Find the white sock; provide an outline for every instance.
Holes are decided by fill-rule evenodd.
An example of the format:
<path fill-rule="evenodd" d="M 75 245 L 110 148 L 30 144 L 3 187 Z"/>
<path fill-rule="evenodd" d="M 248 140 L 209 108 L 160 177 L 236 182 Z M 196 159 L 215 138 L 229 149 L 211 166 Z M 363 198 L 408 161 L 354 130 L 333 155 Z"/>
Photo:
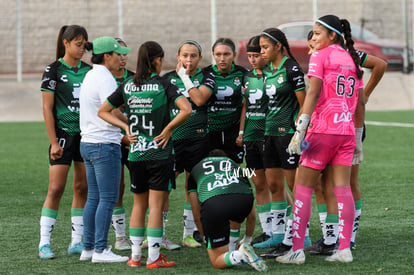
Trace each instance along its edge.
<path fill-rule="evenodd" d="M 325 230 L 326 230 L 325 226 L 325 222 L 327 214 L 327 212 L 319 212 L 319 215 L 320 225 L 323 235 L 325 235 Z"/>
<path fill-rule="evenodd" d="M 244 262 L 245 261 L 247 262 L 248 259 L 244 259 L 243 255 L 240 251 L 236 250 L 235 251 L 227 252 L 225 256 L 225 259 L 227 255 L 229 262 L 230 260 L 231 265 L 238 265 Z"/>
<path fill-rule="evenodd" d="M 286 221 L 286 215 L 287 209 L 283 209 L 277 210 L 272 209 L 271 212 L 273 213 L 272 226 L 272 233 L 273 235 L 278 234 L 283 234 L 285 233 Z"/>
<path fill-rule="evenodd" d="M 142 245 L 144 238 L 144 236 L 138 236 L 140 237 L 134 236 L 130 236 L 131 246 L 131 255 L 133 259 L 137 261 L 141 259 L 142 253 Z"/>
<path fill-rule="evenodd" d="M 40 237 L 39 248 L 44 245 L 46 244 L 50 244 L 51 233 L 52 233 L 54 226 L 56 222 L 56 219 L 49 217 L 45 216 L 41 216 L 40 221 Z"/>
<path fill-rule="evenodd" d="M 148 242 L 148 262 L 151 263 L 158 259 L 160 252 L 160 248 L 162 240 L 162 237 L 151 237 L 147 236 Z"/>
<path fill-rule="evenodd" d="M 359 228 L 359 224 L 361 215 L 361 209 L 356 209 L 355 212 L 355 216 L 353 225 L 353 229 L 352 233 L 351 242 L 355 243 L 356 235 Z"/>
<path fill-rule="evenodd" d="M 325 226 L 326 231 L 325 229 L 326 234 L 324 237 L 324 243 L 327 245 L 335 244 L 336 243 L 339 236 L 339 224 L 337 223 L 326 223 Z"/>
<path fill-rule="evenodd" d="M 240 236 L 240 229 L 232 229 L 230 230 L 229 245 L 229 251 L 235 251 L 236 249 L 237 244 Z"/>
<path fill-rule="evenodd" d="M 76 244 L 82 242 L 83 233 L 84 229 L 83 220 L 83 216 L 73 216 L 71 217 L 72 227 L 72 234 L 71 245 L 75 245 Z"/>
<path fill-rule="evenodd" d="M 183 214 L 184 225 L 183 236 L 183 240 L 186 236 L 191 235 L 192 237 L 195 228 L 195 224 L 193 214 L 191 209 L 184 209 Z"/>
<path fill-rule="evenodd" d="M 125 237 L 126 235 L 126 217 L 125 213 L 121 214 L 112 215 L 112 224 L 115 234 L 116 237 Z"/>
<path fill-rule="evenodd" d="M 259 213 L 258 215 L 263 232 L 270 236 L 272 235 L 272 222 L 273 216 L 271 212 L 269 211 L 267 212 Z"/>
<path fill-rule="evenodd" d="M 288 246 L 293 246 L 292 239 L 292 224 L 293 220 L 292 219 L 292 215 L 290 215 L 287 222 L 286 229 L 284 237 L 284 241 L 283 239 L 282 243 Z"/>

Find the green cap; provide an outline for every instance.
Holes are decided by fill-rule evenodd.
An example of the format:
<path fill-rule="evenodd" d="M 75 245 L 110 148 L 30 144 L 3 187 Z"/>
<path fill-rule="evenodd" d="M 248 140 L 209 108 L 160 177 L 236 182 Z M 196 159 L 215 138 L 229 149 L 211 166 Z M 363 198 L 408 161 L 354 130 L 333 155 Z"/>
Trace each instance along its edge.
<path fill-rule="evenodd" d="M 119 44 L 114 37 L 104 36 L 95 39 L 92 41 L 93 47 L 93 53 L 95 54 L 99 54 L 111 52 L 115 52 L 119 54 L 127 54 L 130 52 L 130 48 L 124 47 Z"/>

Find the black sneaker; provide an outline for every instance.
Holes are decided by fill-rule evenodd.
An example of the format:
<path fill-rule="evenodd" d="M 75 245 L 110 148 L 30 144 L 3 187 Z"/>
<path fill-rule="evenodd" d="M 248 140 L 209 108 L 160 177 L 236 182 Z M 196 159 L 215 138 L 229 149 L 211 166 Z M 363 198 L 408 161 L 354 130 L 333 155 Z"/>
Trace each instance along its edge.
<path fill-rule="evenodd" d="M 203 238 L 198 230 L 197 230 L 193 232 L 193 237 L 198 243 L 203 244 L 204 242 L 204 238 Z"/>
<path fill-rule="evenodd" d="M 251 244 L 252 246 L 257 243 L 261 243 L 269 239 L 271 237 L 265 233 L 262 233 L 262 234 L 258 236 L 251 241 Z"/>
<path fill-rule="evenodd" d="M 275 258 L 279 256 L 282 256 L 288 253 L 292 247 L 293 246 L 289 246 L 282 243 L 279 243 L 274 249 L 260 255 L 260 257 L 269 259 L 270 258 Z"/>
<path fill-rule="evenodd" d="M 323 238 L 319 240 L 314 244 L 304 249 L 313 255 L 328 255 L 328 256 L 332 255 L 335 250 L 336 246 L 336 242 L 335 244 L 328 245 L 324 244 L 324 240 Z"/>

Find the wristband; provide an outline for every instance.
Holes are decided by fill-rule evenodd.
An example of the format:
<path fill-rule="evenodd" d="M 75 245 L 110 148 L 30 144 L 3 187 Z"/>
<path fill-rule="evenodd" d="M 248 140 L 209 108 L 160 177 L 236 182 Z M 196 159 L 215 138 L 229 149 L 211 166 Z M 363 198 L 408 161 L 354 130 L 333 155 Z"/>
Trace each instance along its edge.
<path fill-rule="evenodd" d="M 243 135 L 244 131 L 242 130 L 240 130 L 239 133 L 239 135 Z"/>
<path fill-rule="evenodd" d="M 299 118 L 296 126 L 297 130 L 301 132 L 306 130 L 309 124 L 311 116 L 306 114 L 301 114 Z"/>
<path fill-rule="evenodd" d="M 355 129 L 356 140 L 360 140 L 358 141 L 362 140 L 363 132 L 363 127 L 361 128 L 355 128 Z"/>

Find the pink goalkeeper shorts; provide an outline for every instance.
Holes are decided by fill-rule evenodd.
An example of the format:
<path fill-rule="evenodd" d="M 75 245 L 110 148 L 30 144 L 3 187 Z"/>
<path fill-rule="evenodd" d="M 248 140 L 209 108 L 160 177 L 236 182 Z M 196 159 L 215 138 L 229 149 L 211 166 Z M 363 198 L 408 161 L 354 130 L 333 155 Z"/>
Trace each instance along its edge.
<path fill-rule="evenodd" d="M 315 133 L 308 133 L 305 138 L 309 143 L 309 148 L 303 151 L 299 162 L 300 165 L 319 170 L 323 170 L 328 164 L 333 165 L 337 165 L 352 166 L 352 159 L 356 143 L 355 136 L 351 135 L 338 135 Z"/>

